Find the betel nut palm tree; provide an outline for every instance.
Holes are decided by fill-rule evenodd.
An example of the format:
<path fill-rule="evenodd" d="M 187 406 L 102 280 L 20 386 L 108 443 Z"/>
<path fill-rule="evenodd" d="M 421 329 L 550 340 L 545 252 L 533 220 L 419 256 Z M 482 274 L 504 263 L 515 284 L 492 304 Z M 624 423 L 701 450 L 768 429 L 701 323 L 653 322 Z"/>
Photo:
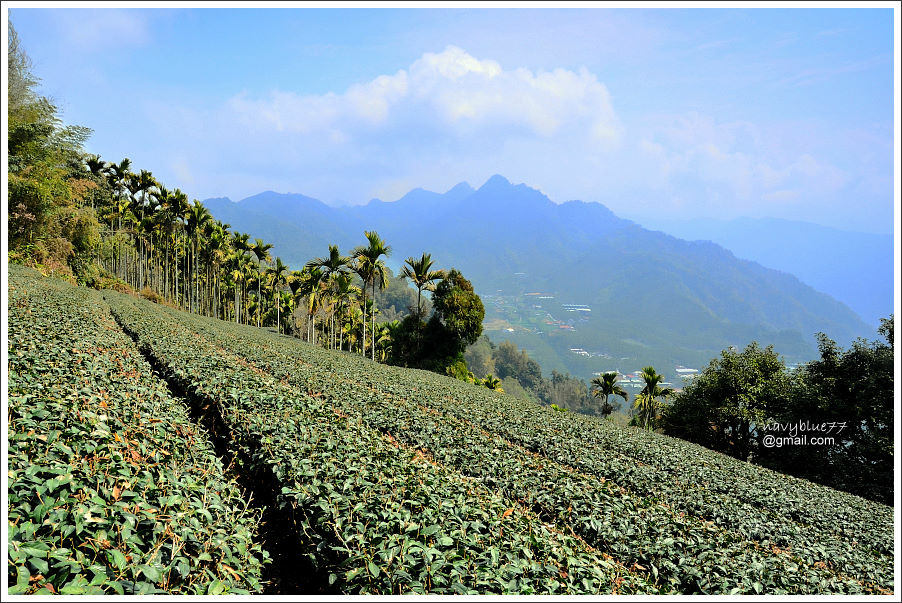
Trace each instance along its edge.
<path fill-rule="evenodd" d="M 281 259 L 277 257 L 274 265 L 266 270 L 267 274 L 271 276 L 271 284 L 273 300 L 277 311 L 277 332 L 281 333 L 280 320 L 280 315 L 281 297 L 280 292 L 282 287 L 287 284 L 287 279 L 290 273 L 288 266 L 283 263 Z"/>
<path fill-rule="evenodd" d="M 360 289 L 352 284 L 352 275 L 348 272 L 336 273 L 336 275 L 332 280 L 333 284 L 333 293 L 338 304 L 338 316 L 339 350 L 342 350 L 344 339 L 344 314 L 345 302 L 350 303 L 360 293 Z"/>
<path fill-rule="evenodd" d="M 635 406 L 638 411 L 638 418 L 644 429 L 649 430 L 653 428 L 660 409 L 660 402 L 658 398 L 666 399 L 674 394 L 674 389 L 667 387 L 660 387 L 664 379 L 663 375 L 657 373 L 653 367 L 649 366 L 642 369 L 639 376 L 645 384 L 635 400 Z"/>
<path fill-rule="evenodd" d="M 623 398 L 625 402 L 628 402 L 628 393 L 622 387 L 617 384 L 617 372 L 607 372 L 591 381 L 592 392 L 593 396 L 602 398 L 602 415 L 606 417 L 613 412 L 613 406 L 609 402 L 609 396 L 618 396 Z"/>
<path fill-rule="evenodd" d="M 350 258 L 346 256 L 342 256 L 337 245 L 329 245 L 329 255 L 326 257 L 320 257 L 309 261 L 305 266 L 306 269 L 311 270 L 315 268 L 321 268 L 323 273 L 323 280 L 327 282 L 330 281 L 338 275 L 346 273 L 349 270 Z M 331 319 L 330 331 L 332 332 L 332 339 L 334 339 L 334 310 Z"/>
<path fill-rule="evenodd" d="M 262 267 L 264 263 L 268 263 L 273 260 L 269 251 L 273 246 L 272 244 L 264 243 L 261 239 L 256 238 L 250 249 L 256 258 L 261 274 L 263 271 Z M 257 296 L 258 300 L 262 300 L 261 289 L 261 279 L 257 279 L 258 287 Z M 262 311 L 258 316 L 258 327 L 262 326 Z"/>
<path fill-rule="evenodd" d="M 235 319 L 236 323 L 240 323 L 241 309 L 241 302 L 244 296 L 242 295 L 243 289 L 246 284 L 244 263 L 247 258 L 246 253 L 250 250 L 249 239 L 249 234 L 236 232 L 233 236 L 231 243 L 234 251 L 232 255 L 233 265 L 231 273 L 232 279 L 236 286 L 235 295 Z"/>
<path fill-rule="evenodd" d="M 195 199 L 188 209 L 186 228 L 191 243 L 188 275 L 190 288 L 190 299 L 189 308 L 190 312 L 196 312 L 199 300 L 199 286 L 200 278 L 198 266 L 198 257 L 200 249 L 200 237 L 206 224 L 213 219 L 207 208 Z"/>
<path fill-rule="evenodd" d="M 363 305 L 366 309 L 366 284 L 372 284 L 372 299 L 374 303 L 371 314 L 372 334 L 372 342 L 375 342 L 375 291 L 377 283 L 380 289 L 384 289 L 388 284 L 386 265 L 381 258 L 390 256 L 392 249 L 375 231 L 365 231 L 365 236 L 368 241 L 367 245 L 358 247 L 353 250 L 351 255 L 357 259 L 357 266 L 356 271 L 363 281 Z M 362 352 L 365 356 L 366 338 L 366 317 L 364 314 L 364 324 L 362 346 Z M 375 362 L 376 352 L 375 345 L 371 345 L 372 349 L 372 357 Z"/>
<path fill-rule="evenodd" d="M 307 296 L 307 302 L 306 307 L 308 315 L 308 342 L 316 344 L 316 336 L 315 313 L 319 299 L 318 294 L 324 279 L 324 273 L 321 267 L 309 268 L 305 267 L 301 272 L 299 292 L 303 296 Z"/>
<path fill-rule="evenodd" d="M 417 330 L 417 351 L 419 351 L 420 345 L 420 326 L 422 323 L 422 316 L 421 295 L 423 290 L 431 291 L 435 291 L 435 282 L 445 277 L 444 271 L 440 270 L 432 270 L 433 261 L 430 254 L 424 252 L 419 260 L 409 257 L 405 261 L 406 265 L 402 267 L 401 276 L 412 281 L 417 289 L 417 306 L 416 310 L 417 320 L 416 324 Z"/>
<path fill-rule="evenodd" d="M 435 287 L 435 282 L 445 277 L 444 271 L 431 269 L 434 262 L 431 258 L 431 254 L 423 253 L 419 261 L 409 256 L 405 261 L 406 265 L 402 267 L 401 276 L 412 281 L 416 287 L 418 292 L 417 297 L 417 306 L 416 311 L 418 321 L 422 321 L 422 317 L 421 294 L 423 290 L 432 291 Z"/>

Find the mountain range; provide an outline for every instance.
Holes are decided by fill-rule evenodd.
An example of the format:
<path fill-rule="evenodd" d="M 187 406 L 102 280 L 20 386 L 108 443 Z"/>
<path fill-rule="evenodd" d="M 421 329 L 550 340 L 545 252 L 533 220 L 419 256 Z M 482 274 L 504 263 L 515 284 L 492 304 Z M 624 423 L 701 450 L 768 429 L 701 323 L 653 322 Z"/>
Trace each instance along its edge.
<path fill-rule="evenodd" d="M 728 346 L 743 347 L 752 341 L 772 345 L 791 364 L 816 357 L 815 333 L 824 332 L 844 346 L 859 336 L 873 337 L 875 331 L 848 306 L 800 281 L 797 277 L 739 257 L 712 241 L 686 241 L 618 217 L 602 204 L 573 201 L 557 204 L 537 190 L 495 175 L 477 190 L 462 182 L 443 194 L 416 188 L 393 203 L 375 199 L 362 206 L 331 207 L 311 197 L 269 191 L 235 202 L 223 197 L 202 202 L 217 219 L 274 245 L 271 253 L 298 270 L 312 257 L 327 255 L 329 244 L 338 244 L 343 252 L 364 243 L 364 230 L 376 230 L 394 249 L 388 265 L 396 271 L 406 258 L 429 251 L 440 268 L 456 267 L 471 280 L 486 304 L 486 332 L 495 342 L 507 339 L 526 349 L 546 371 L 565 370 L 584 379 L 601 370 L 633 371 L 650 363 L 672 377 L 676 366 L 702 367 Z"/>

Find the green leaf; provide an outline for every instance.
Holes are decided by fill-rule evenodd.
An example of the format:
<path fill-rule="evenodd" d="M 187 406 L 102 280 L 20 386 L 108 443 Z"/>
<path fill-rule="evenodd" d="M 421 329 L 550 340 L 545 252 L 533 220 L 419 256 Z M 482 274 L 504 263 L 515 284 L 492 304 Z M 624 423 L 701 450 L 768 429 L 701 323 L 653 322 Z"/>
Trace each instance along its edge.
<path fill-rule="evenodd" d="M 155 583 L 160 581 L 161 573 L 160 569 L 156 567 L 148 565 L 140 565 L 140 569 L 147 578 L 149 580 Z"/>
<path fill-rule="evenodd" d="M 23 566 L 19 566 L 16 568 L 17 576 L 16 585 L 8 590 L 10 594 L 19 594 L 23 593 L 28 589 L 31 575 L 27 568 Z"/>
<path fill-rule="evenodd" d="M 219 579 L 215 579 L 209 586 L 207 590 L 207 595 L 218 595 L 222 593 L 225 589 L 225 585 Z"/>
<path fill-rule="evenodd" d="M 121 572 L 125 567 L 127 563 L 126 557 L 122 552 L 117 549 L 113 549 L 108 552 L 108 556 L 112 564 Z"/>
<path fill-rule="evenodd" d="M 28 560 L 30 565 L 35 568 L 37 572 L 45 576 L 49 574 L 49 568 L 48 561 L 40 558 L 33 557 Z"/>
<path fill-rule="evenodd" d="M 124 595 L 125 593 L 124 585 L 118 581 L 114 581 L 107 584 L 119 595 Z"/>
<path fill-rule="evenodd" d="M 368 567 L 370 574 L 375 578 L 376 576 L 377 578 L 380 573 L 380 571 L 377 565 L 371 561 L 369 561 L 368 563 Z"/>

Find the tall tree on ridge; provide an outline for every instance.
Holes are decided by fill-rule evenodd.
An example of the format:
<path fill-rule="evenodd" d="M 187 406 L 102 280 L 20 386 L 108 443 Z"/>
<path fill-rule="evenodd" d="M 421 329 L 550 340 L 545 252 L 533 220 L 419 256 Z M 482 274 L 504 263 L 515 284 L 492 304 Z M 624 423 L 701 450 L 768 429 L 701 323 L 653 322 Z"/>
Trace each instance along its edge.
<path fill-rule="evenodd" d="M 302 295 L 308 298 L 307 304 L 308 320 L 308 342 L 315 344 L 316 336 L 315 314 L 318 296 L 324 277 L 324 273 L 321 267 L 316 267 L 310 269 L 306 268 L 302 271 L 301 284 L 299 290 Z"/>
<path fill-rule="evenodd" d="M 423 290 L 432 291 L 435 287 L 435 282 L 444 278 L 445 274 L 443 270 L 432 270 L 433 261 L 430 254 L 424 252 L 419 260 L 409 257 L 405 261 L 405 265 L 402 269 L 400 275 L 412 281 L 416 287 L 418 292 L 417 299 L 417 319 L 422 321 L 422 317 L 421 294 Z"/>
<path fill-rule="evenodd" d="M 199 282 L 197 266 L 197 259 L 199 244 L 199 236 L 207 222 L 213 219 L 209 212 L 199 201 L 195 200 L 189 208 L 187 224 L 188 233 L 192 243 L 191 256 L 191 260 L 189 264 L 189 272 L 193 278 L 191 278 L 191 288 L 190 303 L 189 307 L 191 312 L 196 312 Z"/>
<path fill-rule="evenodd" d="M 343 334 L 344 330 L 343 325 L 344 310 L 346 301 L 350 302 L 354 297 L 360 293 L 360 289 L 352 285 L 352 276 L 346 271 L 341 273 L 336 273 L 333 279 L 333 284 L 335 296 L 338 306 L 339 350 L 341 350 L 343 345 Z"/>
<path fill-rule="evenodd" d="M 116 276 L 124 281 L 126 277 L 122 262 L 121 236 L 122 228 L 122 221 L 129 210 L 129 199 L 126 193 L 127 189 L 126 185 L 130 177 L 130 159 L 124 157 L 118 164 L 110 163 L 107 173 L 108 182 L 114 196 L 113 213 L 110 217 L 116 219 L 115 225 L 111 222 L 111 229 L 115 227 L 117 235 L 115 239 L 115 257 L 114 261 Z"/>
<path fill-rule="evenodd" d="M 409 257 L 406 259 L 400 275 L 412 281 L 417 289 L 417 306 L 416 310 L 417 320 L 417 349 L 419 349 L 420 329 L 420 325 L 422 322 L 422 316 L 421 295 L 423 290 L 433 291 L 435 288 L 435 282 L 444 278 L 446 274 L 441 270 L 432 270 L 433 261 L 430 254 L 424 252 L 419 260 Z"/>
<path fill-rule="evenodd" d="M 179 267 L 179 252 L 180 248 L 184 247 L 184 235 L 186 231 L 187 216 L 189 209 L 189 204 L 187 195 L 176 187 L 169 198 L 169 202 L 174 220 L 173 227 L 174 231 L 173 236 L 173 298 L 176 304 L 182 308 L 183 298 L 179 284 L 179 275 L 182 272 Z"/>
<path fill-rule="evenodd" d="M 241 302 L 244 298 L 243 292 L 246 285 L 245 274 L 245 262 L 247 258 L 246 252 L 250 249 L 248 242 L 250 236 L 246 233 L 235 233 L 232 240 L 232 246 L 234 250 L 234 267 L 232 273 L 232 278 L 236 284 L 235 301 L 235 317 L 236 323 L 240 323 L 240 314 Z"/>
<path fill-rule="evenodd" d="M 287 278 L 289 274 L 288 266 L 283 263 L 281 259 L 277 257 L 273 266 L 267 269 L 267 273 L 271 276 L 272 280 L 271 284 L 274 303 L 277 311 L 277 332 L 281 333 L 280 322 L 280 302 L 281 298 L 280 293 L 281 287 L 287 284 Z"/>

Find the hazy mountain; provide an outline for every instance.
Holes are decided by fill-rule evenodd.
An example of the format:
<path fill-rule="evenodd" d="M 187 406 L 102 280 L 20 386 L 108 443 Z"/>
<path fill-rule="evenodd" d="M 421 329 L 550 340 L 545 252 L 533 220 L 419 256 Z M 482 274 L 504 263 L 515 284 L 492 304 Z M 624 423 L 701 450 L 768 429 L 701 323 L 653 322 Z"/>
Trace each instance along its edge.
<path fill-rule="evenodd" d="M 634 370 L 650 362 L 672 376 L 673 365 L 702 366 L 730 345 L 745 347 L 751 340 L 771 344 L 791 362 L 812 359 L 816 353 L 814 334 L 821 330 L 844 345 L 858 336 L 873 337 L 875 333 L 849 307 L 786 274 L 737 257 L 712 242 L 688 242 L 619 218 L 601 204 L 576 201 L 556 204 L 535 189 L 494 176 L 476 191 L 463 182 L 444 194 L 415 189 L 394 203 L 374 200 L 364 206 L 332 208 L 306 196 L 265 193 L 236 203 L 221 199 L 204 201 L 214 215 L 238 230 L 274 243 L 273 253 L 297 269 L 312 257 L 326 255 L 329 242 L 339 244 L 343 252 L 364 242 L 363 231 L 374 229 L 393 247 L 392 265 L 428 250 L 441 268 L 458 267 L 472 282 L 486 303 L 488 334 L 497 341 L 509 339 L 528 349 L 547 371 L 565 369 L 584 378 L 599 370 Z"/>
<path fill-rule="evenodd" d="M 343 212 L 352 219 L 372 225 L 371 229 L 380 230 L 401 223 L 417 224 L 432 220 L 436 211 L 441 211 L 445 208 L 462 200 L 472 194 L 474 190 L 466 183 L 460 183 L 444 194 L 440 194 L 420 188 L 413 189 L 396 202 L 386 202 L 376 199 L 363 206 L 355 206 L 342 208 Z"/>
<path fill-rule="evenodd" d="M 641 220 L 642 224 L 684 239 L 695 240 L 710 240 L 730 250 L 738 257 L 756 261 L 764 266 L 793 274 L 803 282 L 844 302 L 868 323 L 875 326 L 892 312 L 894 287 L 893 235 L 845 231 L 809 223 L 770 218 L 739 218 L 732 220 L 700 219 L 675 221 Z"/>
<path fill-rule="evenodd" d="M 297 194 L 283 194 L 267 191 L 235 203 L 227 198 L 206 199 L 202 202 L 218 220 L 231 225 L 233 231 L 248 233 L 254 238 L 260 238 L 274 245 L 273 257 L 279 256 L 293 268 L 299 269 L 311 258 L 327 254 L 329 244 L 347 245 L 349 240 L 357 240 L 353 233 L 357 230 L 354 223 L 342 214 L 341 210 L 330 207 L 315 199 Z"/>

